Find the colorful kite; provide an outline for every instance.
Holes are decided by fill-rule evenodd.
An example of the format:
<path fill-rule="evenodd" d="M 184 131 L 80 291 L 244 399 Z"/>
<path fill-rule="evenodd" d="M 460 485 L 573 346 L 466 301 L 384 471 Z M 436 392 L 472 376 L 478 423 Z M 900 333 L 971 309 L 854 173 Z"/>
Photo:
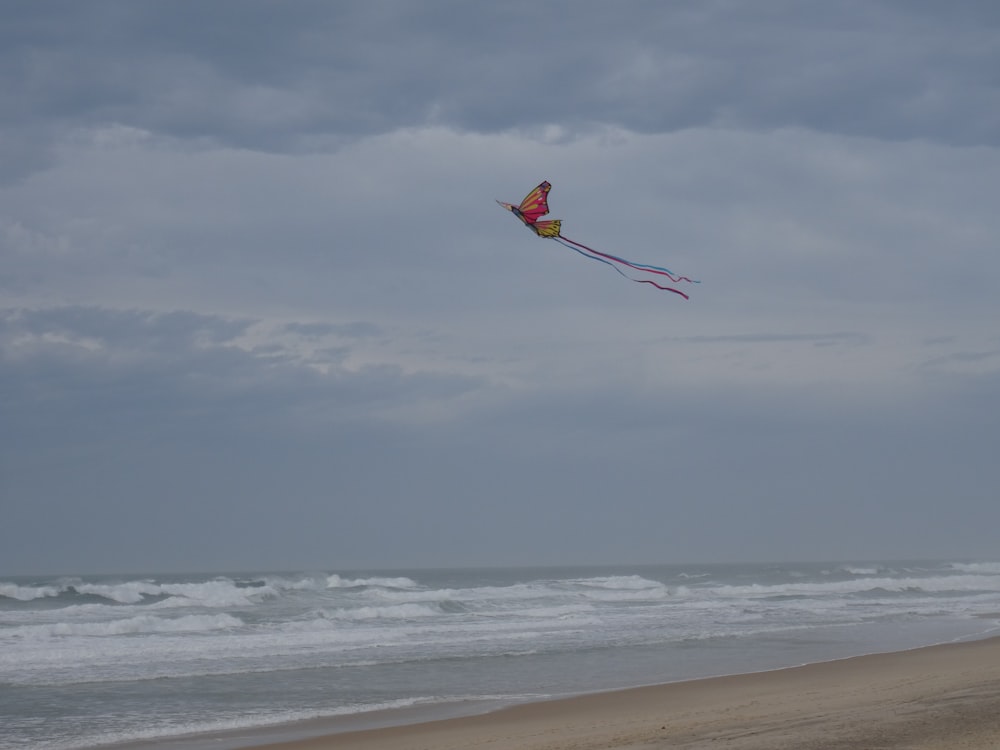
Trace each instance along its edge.
<path fill-rule="evenodd" d="M 498 204 L 515 214 L 525 225 L 540 237 L 552 239 L 585 257 L 604 263 L 612 267 L 622 276 L 638 283 L 648 283 L 659 289 L 672 292 L 688 299 L 688 295 L 677 289 L 661 285 L 652 279 L 646 278 L 636 278 L 625 273 L 620 266 L 624 266 L 638 272 L 652 274 L 668 278 L 675 283 L 685 282 L 700 283 L 685 276 L 680 276 L 663 267 L 633 262 L 620 257 L 599 251 L 565 237 L 561 233 L 561 220 L 538 220 L 548 213 L 547 195 L 552 186 L 546 180 L 530 192 L 518 206 L 498 201 Z"/>

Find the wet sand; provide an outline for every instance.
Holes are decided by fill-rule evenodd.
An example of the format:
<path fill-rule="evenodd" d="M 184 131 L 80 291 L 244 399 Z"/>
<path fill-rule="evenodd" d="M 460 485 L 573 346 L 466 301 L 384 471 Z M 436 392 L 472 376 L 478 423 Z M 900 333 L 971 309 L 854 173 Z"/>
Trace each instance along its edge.
<path fill-rule="evenodd" d="M 769 672 L 716 678 L 632 689 L 515 706 L 482 715 L 337 734 L 262 746 L 275 750 L 880 750 L 1000 750 L 1000 637 L 974 642 L 936 646 L 899 653 L 873 655 Z"/>

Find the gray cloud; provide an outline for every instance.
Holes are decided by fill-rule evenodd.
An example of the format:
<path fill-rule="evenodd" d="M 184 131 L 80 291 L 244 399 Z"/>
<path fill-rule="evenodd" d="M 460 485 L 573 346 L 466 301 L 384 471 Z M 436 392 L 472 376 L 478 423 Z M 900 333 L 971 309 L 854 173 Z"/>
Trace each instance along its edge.
<path fill-rule="evenodd" d="M 780 0 L 751 6 L 719 2 L 603 4 L 511 2 L 481 7 L 446 1 L 414 5 L 405 2 L 319 3 L 218 2 L 209 7 L 159 3 L 133 7 L 119 3 L 16 3 L 5 6 L 0 65 L 10 83 L 0 103 L 10 127 L 2 142 L 6 152 L 23 156 L 5 167 L 11 177 L 44 163 L 43 142 L 71 129 L 117 123 L 187 140 L 203 138 L 234 146 L 273 150 L 329 148 L 342 140 L 402 127 L 438 124 L 485 133 L 557 125 L 575 133 L 606 124 L 652 134 L 704 126 L 770 129 L 795 127 L 896 140 L 919 138 L 955 144 L 996 144 L 1000 95 L 990 72 L 998 68 L 1000 21 L 991 5 L 963 1 L 945 7 L 896 1 L 839 3 L 835 8 Z"/>
<path fill-rule="evenodd" d="M 859 333 L 845 332 L 834 332 L 817 334 L 801 333 L 792 334 L 784 333 L 763 333 L 711 336 L 699 336 L 677 337 L 673 340 L 683 341 L 689 343 L 761 343 L 784 342 L 810 342 L 817 346 L 827 346 L 839 344 L 863 344 L 868 341 L 867 337 Z"/>
<path fill-rule="evenodd" d="M 157 313 L 72 307 L 5 311 L 0 320 L 0 349 L 6 382 L 4 399 L 8 413 L 23 410 L 28 415 L 65 410 L 83 413 L 92 427 L 101 431 L 116 414 L 197 417 L 201 420 L 238 416 L 251 421 L 264 415 L 268 420 L 290 408 L 342 418 L 355 414 L 368 414 L 371 407 L 458 396 L 477 385 L 475 379 L 429 373 L 404 374 L 397 366 L 382 364 L 363 365 L 352 371 L 333 359 L 322 369 L 316 369 L 317 360 L 281 345 L 250 346 L 237 340 L 246 337 L 253 321 L 224 319 L 189 312 Z"/>

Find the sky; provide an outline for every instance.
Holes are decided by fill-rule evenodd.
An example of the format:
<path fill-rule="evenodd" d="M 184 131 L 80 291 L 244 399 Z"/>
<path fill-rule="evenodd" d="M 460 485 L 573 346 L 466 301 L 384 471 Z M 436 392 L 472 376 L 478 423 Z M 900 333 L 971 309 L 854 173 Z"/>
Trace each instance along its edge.
<path fill-rule="evenodd" d="M 8 0 L 0 6 L 0 452 L 0 575 L 106 572 L 387 569 L 417 567 L 1000 557 L 1000 5 L 988 0 L 555 1 L 547 2 L 220 0 L 211 3 Z M 688 300 L 624 278 L 530 232 L 494 201 L 517 202 L 543 179 L 552 182 L 549 205 L 568 238 L 697 278 Z"/>

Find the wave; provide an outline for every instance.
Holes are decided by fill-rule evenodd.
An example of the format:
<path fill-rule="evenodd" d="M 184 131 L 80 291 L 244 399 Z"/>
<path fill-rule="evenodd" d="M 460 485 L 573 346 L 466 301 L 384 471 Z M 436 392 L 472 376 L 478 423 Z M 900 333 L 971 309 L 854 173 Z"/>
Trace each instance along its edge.
<path fill-rule="evenodd" d="M 609 603 L 635 601 L 653 601 L 664 600 L 672 595 L 671 589 L 662 583 L 637 576 L 602 577 L 547 580 L 511 584 L 504 586 L 488 585 L 466 588 L 407 589 L 403 588 L 379 589 L 368 592 L 371 598 L 381 601 L 398 602 L 434 602 L 453 607 L 456 611 L 477 610 L 481 608 L 508 608 L 539 601 L 566 600 Z"/>
<path fill-rule="evenodd" d="M 970 563 L 951 563 L 952 568 L 961 572 L 982 574 L 987 575 L 1000 575 L 1000 562 L 974 562 Z"/>
<path fill-rule="evenodd" d="M 663 583 L 637 575 L 629 575 L 627 576 L 602 576 L 579 579 L 568 579 L 568 582 L 588 587 L 621 590 L 619 589 L 636 590 L 663 589 Z"/>
<path fill-rule="evenodd" d="M 341 588 L 378 587 L 397 589 L 412 589 L 419 588 L 419 584 L 407 577 L 372 577 L 351 579 L 343 577 L 337 574 L 332 574 L 327 577 L 327 587 L 332 589 Z"/>
<path fill-rule="evenodd" d="M 162 726 L 138 726 L 132 729 L 111 731 L 85 738 L 75 738 L 71 740 L 54 740 L 35 746 L 40 750 L 78 750 L 83 747 L 162 740 L 187 735 L 197 735 L 240 730 L 252 727 L 256 729 L 266 728 L 315 719 L 354 715 L 369 712 L 402 709 L 441 702 L 440 698 L 419 696 L 366 704 L 349 704 L 330 709 L 294 710 L 273 711 L 245 716 L 235 716 L 231 718 L 194 721 Z"/>
<path fill-rule="evenodd" d="M 33 620 L 113 618 L 114 613 L 186 610 L 185 614 L 200 614 L 207 610 L 223 610 L 238 616 L 252 609 L 265 619 L 289 606 L 301 613 L 322 611 L 328 619 L 366 621 L 424 618 L 434 615 L 502 616 L 544 612 L 554 607 L 593 607 L 602 609 L 635 604 L 664 605 L 715 601 L 722 606 L 739 599 L 812 598 L 833 601 L 836 597 L 879 596 L 959 596 L 1000 593 L 1000 562 L 944 563 L 928 568 L 891 568 L 867 564 L 844 564 L 801 577 L 785 570 L 792 580 L 767 580 L 768 572 L 759 572 L 756 581 L 722 580 L 714 574 L 675 574 L 672 585 L 644 575 L 604 575 L 531 580 L 498 585 L 487 581 L 464 588 L 430 587 L 406 576 L 348 576 L 335 573 L 234 579 L 222 576 L 207 580 L 157 580 L 150 577 L 116 581 L 71 579 L 0 582 L 0 606 L 4 606 L 13 624 L 30 616 Z"/>
<path fill-rule="evenodd" d="M 851 575 L 860 576 L 872 576 L 877 575 L 884 570 L 878 567 L 864 567 L 858 566 L 846 565 L 840 567 L 836 572 L 845 572 Z"/>
<path fill-rule="evenodd" d="M 162 594 L 161 588 L 154 584 L 142 581 L 117 584 L 74 584 L 68 587 L 80 594 L 85 595 L 89 594 L 124 604 L 134 604 L 142 601 L 148 597 L 156 597 Z"/>
<path fill-rule="evenodd" d="M 772 597 L 777 595 L 832 596 L 841 596 L 874 591 L 882 591 L 888 593 L 932 593 L 941 594 L 953 592 L 959 594 L 1000 592 L 1000 576 L 958 575 L 954 576 L 940 576 L 897 578 L 887 577 L 876 578 L 868 577 L 837 581 L 767 584 L 719 585 L 701 589 L 703 595 L 730 597 Z"/>
<path fill-rule="evenodd" d="M 177 597 L 192 605 L 217 608 L 245 606 L 251 606 L 262 599 L 279 595 L 274 586 L 264 584 L 249 588 L 240 586 L 231 579 L 221 578 L 202 582 L 170 582 L 158 583 L 149 579 L 106 583 L 84 582 L 77 579 L 51 584 L 28 586 L 0 581 L 0 597 L 22 601 L 29 601 L 45 598 L 57 598 L 65 601 L 68 607 L 78 603 L 80 599 L 90 600 L 97 598 L 115 603 L 128 605 L 161 601 L 169 597 Z"/>
<path fill-rule="evenodd" d="M 153 615 L 142 615 L 104 622 L 68 623 L 63 622 L 20 626 L 6 629 L 3 635 L 19 639 L 32 639 L 74 636 L 93 637 L 164 633 L 188 633 L 230 630 L 244 626 L 243 620 L 228 614 L 217 614 L 213 615 L 189 615 L 176 618 L 164 618 Z"/>
<path fill-rule="evenodd" d="M 343 620 L 360 621 L 390 619 L 412 619 L 441 616 L 443 611 L 441 607 L 416 604 L 401 604 L 386 606 L 367 606 L 329 610 L 323 610 L 321 614 L 326 620 Z"/>

